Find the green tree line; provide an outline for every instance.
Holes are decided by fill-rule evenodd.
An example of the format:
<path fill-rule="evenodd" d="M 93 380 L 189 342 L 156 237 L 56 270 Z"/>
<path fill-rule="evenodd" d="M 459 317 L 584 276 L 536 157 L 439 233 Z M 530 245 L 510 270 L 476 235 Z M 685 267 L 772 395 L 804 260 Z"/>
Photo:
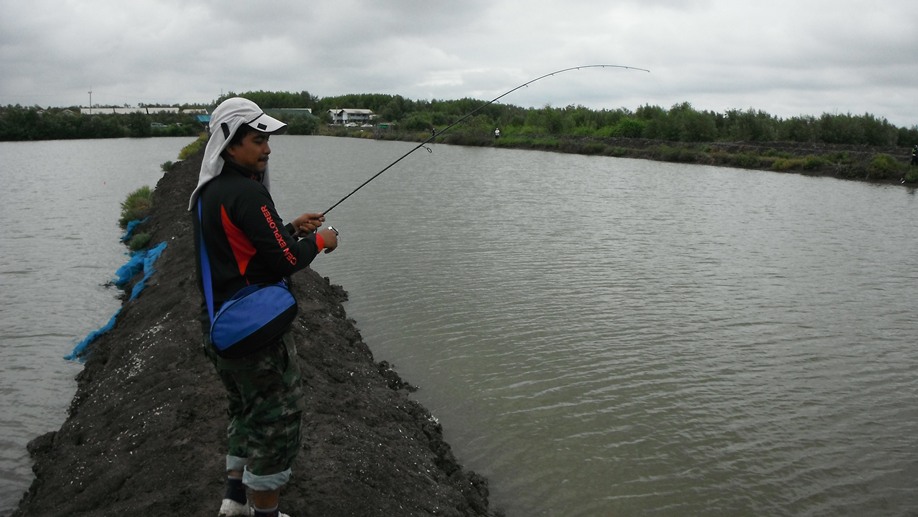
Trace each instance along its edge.
<path fill-rule="evenodd" d="M 376 94 L 354 94 L 320 98 L 303 91 L 299 93 L 249 92 L 238 95 L 251 99 L 264 108 L 308 107 L 324 121 L 326 111 L 336 108 L 370 109 L 383 121 L 394 123 L 403 131 L 425 131 L 446 126 L 478 108 L 475 116 L 452 131 L 466 132 L 499 127 L 504 134 L 636 138 L 682 142 L 785 142 L 909 147 L 918 143 L 918 125 L 898 127 L 881 118 L 868 114 L 859 115 L 843 114 L 802 115 L 783 119 L 760 110 L 729 110 L 722 113 L 696 109 L 687 101 L 666 109 L 660 106 L 644 105 L 633 111 L 624 108 L 596 110 L 581 106 L 522 108 L 513 105 L 493 103 L 481 109 L 485 101 L 468 98 L 456 100 L 410 100 L 398 95 Z M 218 99 L 217 103 L 238 94 L 231 93 Z"/>
<path fill-rule="evenodd" d="M 16 141 L 66 139 L 141 137 L 162 136 L 193 136 L 199 134 L 204 128 L 192 115 L 161 112 L 148 115 L 143 113 L 82 115 L 79 108 L 53 108 L 25 107 L 15 106 L 0 107 L 0 141 Z"/>
<path fill-rule="evenodd" d="M 307 92 L 257 92 L 229 93 L 215 100 L 211 108 L 226 98 L 239 95 L 250 99 L 289 124 L 292 134 L 313 134 L 327 121 L 327 110 L 338 108 L 370 109 L 383 121 L 393 124 L 401 131 L 424 132 L 443 128 L 477 109 L 476 114 L 450 131 L 468 138 L 475 135 L 485 138 L 499 127 L 503 134 L 523 138 L 550 136 L 610 138 L 616 137 L 692 143 L 707 142 L 783 142 L 858 145 L 884 147 L 909 147 L 918 143 L 918 126 L 897 127 L 882 118 L 871 115 L 836 114 L 808 115 L 780 118 L 755 109 L 719 111 L 696 110 L 688 101 L 668 108 L 646 104 L 632 111 L 626 108 L 597 110 L 579 106 L 528 108 L 496 103 L 482 107 L 485 101 L 468 98 L 453 100 L 411 100 L 399 95 L 379 94 L 352 94 L 320 98 Z M 0 140 L 142 137 L 166 135 L 195 135 L 204 128 L 189 115 L 169 113 L 83 116 L 77 110 L 17 106 L 0 107 Z M 310 108 L 314 116 L 285 113 L 288 108 Z"/>

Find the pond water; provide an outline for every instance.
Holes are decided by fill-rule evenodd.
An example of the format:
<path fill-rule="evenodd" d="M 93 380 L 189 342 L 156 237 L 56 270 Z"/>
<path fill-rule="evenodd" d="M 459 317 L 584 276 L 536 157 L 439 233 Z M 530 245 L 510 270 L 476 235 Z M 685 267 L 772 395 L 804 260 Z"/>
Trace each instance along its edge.
<path fill-rule="evenodd" d="M 387 360 L 420 391 L 412 395 L 438 417 L 460 462 L 490 479 L 492 505 L 512 516 L 683 515 L 903 515 L 917 507 L 918 439 L 916 322 L 918 247 L 911 224 L 918 203 L 913 189 L 773 173 L 525 151 L 433 145 L 409 156 L 331 212 L 327 220 L 341 231 L 341 249 L 318 258 L 312 267 L 350 292 L 346 307 L 378 361 Z M 87 332 L 104 324 L 119 305 L 116 290 L 106 284 L 126 258 L 116 223 L 125 195 L 143 185 L 156 185 L 162 161 L 173 160 L 187 139 L 0 143 L 4 158 L 0 262 L 2 361 L 0 436 L 0 513 L 12 509 L 31 480 L 25 442 L 63 423 L 80 366 L 62 359 Z M 272 176 L 281 215 L 324 210 L 415 144 L 317 137 L 272 137 Z"/>

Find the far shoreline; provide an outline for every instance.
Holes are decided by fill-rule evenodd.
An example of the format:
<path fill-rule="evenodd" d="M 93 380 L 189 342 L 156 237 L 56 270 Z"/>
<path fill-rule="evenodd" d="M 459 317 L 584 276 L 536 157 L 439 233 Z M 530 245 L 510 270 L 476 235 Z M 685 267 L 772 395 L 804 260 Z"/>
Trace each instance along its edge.
<path fill-rule="evenodd" d="M 663 162 L 726 167 L 742 169 L 830 177 L 839 179 L 872 183 L 918 186 L 918 166 L 909 165 L 911 149 L 905 147 L 786 142 L 684 142 L 622 137 L 527 136 L 501 135 L 500 139 L 489 135 L 469 137 L 467 133 L 432 135 L 397 131 L 373 131 L 332 126 L 320 130 L 316 135 L 402 141 L 542 151 L 584 155 L 639 159 Z"/>

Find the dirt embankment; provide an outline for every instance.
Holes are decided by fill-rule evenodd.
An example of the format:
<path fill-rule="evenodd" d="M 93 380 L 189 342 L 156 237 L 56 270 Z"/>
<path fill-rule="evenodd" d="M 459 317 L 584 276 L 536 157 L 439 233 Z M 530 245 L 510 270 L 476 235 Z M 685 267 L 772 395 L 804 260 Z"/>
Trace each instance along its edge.
<path fill-rule="evenodd" d="M 184 161 L 160 180 L 154 192 L 154 210 L 146 231 L 153 232 L 152 244 L 167 242 L 167 247 L 155 265 L 156 272 L 139 298 L 125 304 L 114 329 L 93 343 L 66 421 L 59 430 L 42 436 L 29 443 L 36 478 L 13 516 L 215 516 L 223 493 L 224 432 L 227 420 L 223 390 L 212 367 L 200 348 L 200 327 L 196 317 L 201 299 L 195 286 L 191 221 L 185 205 L 196 182 L 201 156 Z M 495 515 L 489 508 L 487 481 L 457 464 L 436 420 L 407 394 L 407 385 L 384 363 L 377 363 L 341 304 L 346 295 L 342 289 L 308 269 L 293 277 L 301 311 L 294 327 L 305 386 L 307 410 L 303 417 L 304 445 L 293 468 L 295 476 L 282 495 L 282 510 L 294 516 L 411 516 L 418 515 L 475 516 Z"/>

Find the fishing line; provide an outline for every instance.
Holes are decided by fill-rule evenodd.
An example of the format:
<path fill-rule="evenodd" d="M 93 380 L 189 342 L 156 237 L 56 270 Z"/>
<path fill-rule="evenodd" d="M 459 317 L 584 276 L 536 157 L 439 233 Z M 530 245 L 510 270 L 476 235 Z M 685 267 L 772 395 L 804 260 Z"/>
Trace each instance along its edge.
<path fill-rule="evenodd" d="M 469 118 L 484 108 L 494 103 L 504 97 L 520 89 L 545 78 L 570 71 L 588 68 L 616 68 L 639 71 L 650 72 L 646 69 L 622 65 L 602 64 L 595 64 L 591 65 L 584 65 L 567 68 L 548 73 L 521 84 L 484 103 L 478 107 L 442 129 L 433 133 L 429 137 L 382 169 L 322 213 L 325 215 L 372 181 L 405 158 L 417 150 L 423 147 L 429 152 L 433 152 L 426 145 L 437 137 Z"/>

